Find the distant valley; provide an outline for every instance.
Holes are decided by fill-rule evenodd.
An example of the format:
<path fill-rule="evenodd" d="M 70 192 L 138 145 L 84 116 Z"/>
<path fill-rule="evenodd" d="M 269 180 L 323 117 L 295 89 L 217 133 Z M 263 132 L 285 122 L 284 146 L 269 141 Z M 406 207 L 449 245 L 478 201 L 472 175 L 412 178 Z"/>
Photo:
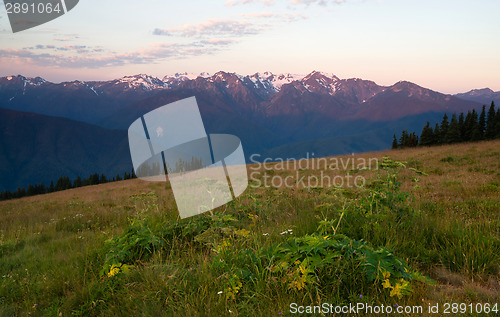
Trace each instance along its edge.
<path fill-rule="evenodd" d="M 53 84 L 41 78 L 27 78 L 19 75 L 0 78 L 0 185 L 0 190 L 7 189 L 12 190 L 30 183 L 49 182 L 62 175 L 73 177 L 97 173 L 113 176 L 131 169 L 126 129 L 137 117 L 167 103 L 195 95 L 208 133 L 228 133 L 237 135 L 242 139 L 246 156 L 256 153 L 272 157 L 301 157 L 309 153 L 321 156 L 390 148 L 392 135 L 404 129 L 414 130 L 421 128 L 426 121 L 437 122 L 443 113 L 463 112 L 498 100 L 500 93 L 485 89 L 452 96 L 427 89 L 403 80 L 391 86 L 381 86 L 371 81 L 360 79 L 340 79 L 334 75 L 315 71 L 305 76 L 287 74 L 257 73 L 248 77 L 226 72 L 199 75 L 177 74 L 160 79 L 146 75 L 129 76 L 110 81 L 98 82 L 77 81 Z"/>

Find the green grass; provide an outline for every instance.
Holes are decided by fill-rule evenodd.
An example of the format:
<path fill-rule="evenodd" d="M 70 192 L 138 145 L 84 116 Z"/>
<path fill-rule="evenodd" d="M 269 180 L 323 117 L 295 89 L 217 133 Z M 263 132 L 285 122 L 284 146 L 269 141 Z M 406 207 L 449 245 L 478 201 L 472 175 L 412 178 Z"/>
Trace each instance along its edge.
<path fill-rule="evenodd" d="M 170 185 L 133 180 L 101 185 L 0 203 L 0 316 L 22 315 L 47 316 L 212 316 L 229 315 L 254 316 L 289 315 L 291 302 L 301 305 L 364 303 L 391 305 L 419 305 L 426 303 L 460 302 L 469 303 L 497 303 L 500 295 L 500 180 L 497 174 L 483 171 L 498 171 L 499 156 L 491 155 L 500 145 L 499 141 L 420 149 L 361 154 L 365 157 L 390 155 L 394 159 L 408 161 L 406 167 L 387 159 L 378 171 L 350 171 L 368 178 L 365 188 L 250 188 L 236 200 L 209 213 L 179 221 Z M 272 175 L 293 174 L 297 171 L 273 171 Z M 308 169 L 299 172 L 310 176 L 319 171 Z M 454 153 L 468 153 L 464 157 Z"/>

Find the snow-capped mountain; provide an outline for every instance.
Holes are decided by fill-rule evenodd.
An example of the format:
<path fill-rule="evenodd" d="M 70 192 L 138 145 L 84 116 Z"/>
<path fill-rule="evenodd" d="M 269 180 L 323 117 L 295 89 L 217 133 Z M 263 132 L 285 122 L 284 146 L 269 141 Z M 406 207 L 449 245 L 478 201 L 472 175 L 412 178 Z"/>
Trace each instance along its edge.
<path fill-rule="evenodd" d="M 182 82 L 197 79 L 198 77 L 205 78 L 211 77 L 210 76 L 210 74 L 206 72 L 198 73 L 200 74 L 190 73 L 185 72 L 183 73 L 176 73 L 172 75 L 167 75 L 163 77 L 162 81 L 171 87 L 175 87 L 176 86 Z"/>
<path fill-rule="evenodd" d="M 442 112 L 463 111 L 473 104 L 462 99 L 490 98 L 496 94 L 488 90 L 479 90 L 455 96 L 442 94 L 405 81 L 400 82 L 388 87 L 378 85 L 372 81 L 357 78 L 341 79 L 333 74 L 315 71 L 306 75 L 262 73 L 244 76 L 234 73 L 220 71 L 214 74 L 204 73 L 197 74 L 187 73 L 178 73 L 166 76 L 162 79 L 144 74 L 140 74 L 107 81 L 76 81 L 59 83 L 51 83 L 39 77 L 10 76 L 0 78 L 0 108 L 33 112 L 106 125 L 104 119 L 134 103 L 163 94 L 171 96 L 190 94 L 207 94 L 207 98 L 221 111 L 262 118 L 279 117 L 284 114 L 305 115 L 310 116 L 315 113 L 327 118 L 380 120 L 395 119 L 428 111 Z"/>
<path fill-rule="evenodd" d="M 67 118 L 91 123 L 95 123 L 117 111 L 124 106 L 132 102 L 151 96 L 158 91 L 164 90 L 169 88 L 167 84 L 157 78 L 141 74 L 143 75 L 127 76 L 119 79 L 108 81 L 82 81 L 78 80 L 59 83 L 52 83 L 39 77 L 31 78 L 19 75 L 0 78 L 0 108 L 24 111 L 47 115 Z"/>
<path fill-rule="evenodd" d="M 428 121 L 435 123 L 441 119 L 444 112 L 451 113 L 480 108 L 482 104 L 427 89 L 410 82 L 402 81 L 390 86 L 381 86 L 372 81 L 357 78 L 341 79 L 332 74 L 315 71 L 305 75 L 258 73 L 244 76 L 234 73 L 220 71 L 214 74 L 198 74 L 178 73 L 161 79 L 143 74 L 128 76 L 108 81 L 76 81 L 53 83 L 38 77 L 32 78 L 17 76 L 0 77 L 0 127 L 0 161 L 7 162 L 1 172 L 0 186 L 19 186 L 57 178 L 61 175 L 76 176 L 98 171 L 107 172 L 118 166 L 122 172 L 131 168 L 126 131 L 132 122 L 142 115 L 158 107 L 187 97 L 196 96 L 207 133 L 227 133 L 239 136 L 245 148 L 245 154 L 260 153 L 274 157 L 299 157 L 307 152 L 326 155 L 384 149 L 389 147 L 394 133 L 399 134 L 402 129 L 420 129 Z M 489 98 L 495 94 L 488 90 L 468 92 L 463 98 Z"/>
<path fill-rule="evenodd" d="M 137 74 L 139 75 L 127 76 L 123 77 L 119 79 L 109 81 L 99 82 L 88 82 L 86 83 L 97 89 L 103 91 L 112 90 L 131 91 L 137 91 L 141 90 L 147 92 L 159 89 L 164 89 L 169 88 L 169 85 L 158 78 L 144 74 Z"/>
<path fill-rule="evenodd" d="M 244 76 L 236 73 L 218 72 L 212 75 L 210 73 L 204 72 L 197 74 L 184 72 L 186 73 L 176 73 L 173 75 L 165 75 L 162 80 L 170 86 L 176 86 L 183 82 L 200 78 L 206 79 L 211 82 L 222 81 L 226 75 L 224 74 L 231 74 L 236 76 L 243 82 L 251 81 L 255 86 L 255 88 L 260 89 L 273 90 L 277 93 L 284 84 L 289 84 L 295 81 L 300 80 L 305 77 L 305 75 L 291 74 L 288 73 L 284 74 L 274 74 L 270 72 L 258 73 Z"/>
<path fill-rule="evenodd" d="M 283 74 L 274 74 L 270 72 L 265 72 L 263 73 L 256 73 L 247 77 L 254 82 L 257 86 L 259 83 L 264 86 L 268 86 L 269 88 L 274 88 L 275 91 L 279 91 L 284 84 L 289 84 L 294 81 L 298 81 L 304 78 L 306 75 L 290 74 L 289 73 Z M 269 87 L 271 85 L 272 87 Z"/>
<path fill-rule="evenodd" d="M 0 77 L 0 87 L 3 87 L 5 89 L 22 89 L 24 92 L 26 88 L 33 87 L 37 87 L 47 82 L 41 77 L 30 78 L 32 77 L 25 77 L 21 75 L 15 76 Z"/>

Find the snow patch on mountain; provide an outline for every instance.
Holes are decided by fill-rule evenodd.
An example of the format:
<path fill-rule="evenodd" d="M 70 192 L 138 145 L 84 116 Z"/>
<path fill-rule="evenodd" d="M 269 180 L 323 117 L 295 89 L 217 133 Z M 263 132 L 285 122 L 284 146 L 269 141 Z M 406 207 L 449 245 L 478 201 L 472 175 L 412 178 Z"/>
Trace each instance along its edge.
<path fill-rule="evenodd" d="M 275 75 L 271 73 L 269 73 L 270 75 L 267 79 L 271 81 L 274 87 L 278 90 L 280 90 L 283 85 L 293 83 L 291 82 L 303 80 L 305 76 L 301 74 L 295 74 L 287 73 Z"/>
<path fill-rule="evenodd" d="M 162 78 L 163 82 L 168 83 L 178 83 L 189 80 L 194 80 L 200 77 L 203 78 L 208 78 L 212 75 L 211 74 L 207 72 L 195 73 L 181 72 L 183 73 L 176 73 L 172 75 L 167 75 Z"/>
<path fill-rule="evenodd" d="M 123 78 L 116 80 L 115 85 L 122 84 L 128 84 L 128 88 L 134 89 L 135 88 L 141 88 L 147 91 L 152 91 L 150 90 L 166 88 L 169 86 L 161 80 L 155 77 L 150 76 L 145 74 L 140 74 L 138 75 L 121 77 Z"/>

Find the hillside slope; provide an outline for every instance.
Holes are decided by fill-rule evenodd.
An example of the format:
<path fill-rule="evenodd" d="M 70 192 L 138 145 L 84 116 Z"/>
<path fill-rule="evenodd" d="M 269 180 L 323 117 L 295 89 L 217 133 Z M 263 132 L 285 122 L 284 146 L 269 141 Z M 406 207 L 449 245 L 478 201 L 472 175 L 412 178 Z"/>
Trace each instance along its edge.
<path fill-rule="evenodd" d="M 18 187 L 25 187 L 29 184 L 38 184 L 43 181 L 48 187 L 51 180 L 56 181 L 61 176 L 67 176 L 74 180 L 77 176 L 86 177 L 92 173 L 104 174 L 112 177 L 130 170 L 132 165 L 128 146 L 127 135 L 125 131 L 114 131 L 72 120 L 16 111 L 0 109 L 0 190 L 14 190 Z"/>
<path fill-rule="evenodd" d="M 302 305 L 329 303 L 340 305 L 378 302 L 387 306 L 441 304 L 448 302 L 460 302 L 475 308 L 476 303 L 493 307 L 500 296 L 500 213 L 500 140 L 456 145 L 358 154 L 337 159 L 379 159 L 381 170 L 333 170 L 312 167 L 304 168 L 276 164 L 248 167 L 254 173 L 252 184 L 264 177 L 310 176 L 333 172 L 336 176 L 351 173 L 366 178 L 366 187 L 338 189 L 318 186 L 308 189 L 280 187 L 250 186 L 245 193 L 233 202 L 206 214 L 179 221 L 170 184 L 145 182 L 137 179 L 80 188 L 50 194 L 0 202 L 0 311 L 0 315 L 65 315 L 74 314 L 100 316 L 119 315 L 181 316 L 212 315 L 268 316 L 278 313 L 289 316 L 291 303 Z M 373 263 L 381 263 L 380 270 L 390 270 L 375 281 L 369 279 L 368 270 Z M 405 162 L 407 168 L 397 168 L 397 163 L 382 160 L 385 155 Z M 374 256 L 373 249 L 384 256 L 383 261 L 363 263 Z M 352 257 L 344 251 L 364 252 L 362 257 Z M 434 285 L 419 275 L 427 275 L 436 281 Z M 425 173 L 421 175 L 408 168 L 414 168 Z"/>

